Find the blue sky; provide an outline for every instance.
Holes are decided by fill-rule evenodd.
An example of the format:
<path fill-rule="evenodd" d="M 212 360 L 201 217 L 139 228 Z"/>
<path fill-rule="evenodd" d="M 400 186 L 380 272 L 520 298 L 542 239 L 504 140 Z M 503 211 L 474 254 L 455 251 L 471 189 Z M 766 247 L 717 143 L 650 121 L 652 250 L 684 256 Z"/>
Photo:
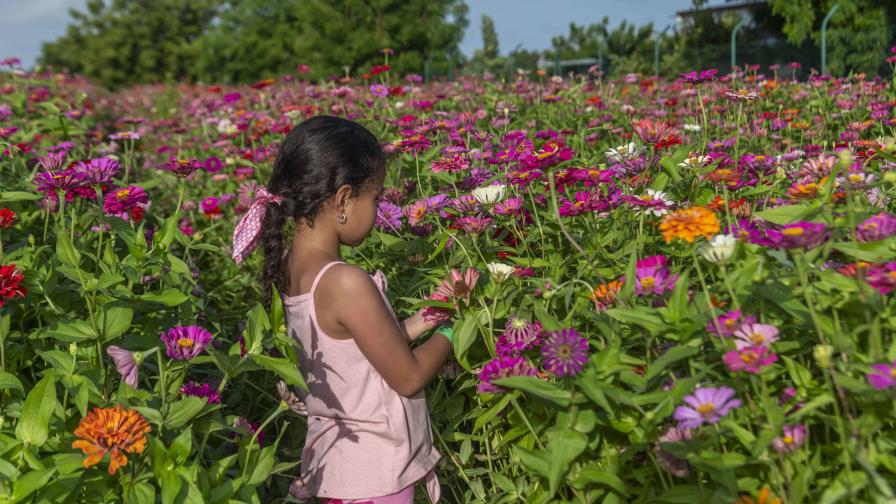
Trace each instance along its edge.
<path fill-rule="evenodd" d="M 480 20 L 482 14 L 487 14 L 494 19 L 502 53 L 508 52 L 519 44 L 528 49 L 543 49 L 549 47 L 551 36 L 567 33 L 570 21 L 585 25 L 598 21 L 606 15 L 614 26 L 625 19 L 640 25 L 650 22 L 661 28 L 674 22 L 674 12 L 691 6 L 691 0 L 468 0 L 470 23 L 461 46 L 462 51 L 469 55 L 481 45 Z M 11 56 L 20 57 L 27 68 L 33 64 L 40 51 L 41 42 L 52 40 L 64 33 L 69 20 L 68 8 L 83 9 L 87 0 L 0 0 L 0 59 Z"/>

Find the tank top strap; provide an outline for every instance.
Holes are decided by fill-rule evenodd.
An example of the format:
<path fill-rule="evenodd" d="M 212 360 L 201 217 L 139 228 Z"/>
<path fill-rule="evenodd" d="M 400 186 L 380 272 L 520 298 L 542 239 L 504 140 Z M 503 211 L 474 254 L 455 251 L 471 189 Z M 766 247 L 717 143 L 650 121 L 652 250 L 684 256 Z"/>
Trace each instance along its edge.
<path fill-rule="evenodd" d="M 323 275 L 329 268 L 337 264 L 345 264 L 344 261 L 336 260 L 337 261 L 332 261 L 324 265 L 319 271 L 315 277 L 312 283 L 311 287 L 309 291 L 309 295 L 312 300 L 313 305 L 313 296 L 317 286 Z"/>

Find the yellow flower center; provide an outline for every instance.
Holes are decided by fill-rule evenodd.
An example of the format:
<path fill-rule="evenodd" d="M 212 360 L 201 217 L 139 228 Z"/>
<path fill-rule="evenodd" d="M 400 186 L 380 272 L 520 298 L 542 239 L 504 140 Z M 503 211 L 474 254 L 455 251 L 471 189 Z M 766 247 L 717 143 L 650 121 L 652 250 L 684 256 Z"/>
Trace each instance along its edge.
<path fill-rule="evenodd" d="M 890 376 L 896 378 L 896 367 L 892 368 L 891 368 L 890 372 Z"/>
<path fill-rule="evenodd" d="M 726 321 L 725 319 L 724 325 L 729 329 L 734 327 L 736 323 L 736 320 L 734 319 L 727 319 Z"/>
<path fill-rule="evenodd" d="M 788 444 L 793 444 L 795 440 L 794 439 L 793 437 L 788 435 L 783 438 L 784 443 L 790 445 Z"/>
<path fill-rule="evenodd" d="M 655 284 L 655 278 L 650 276 L 649 276 L 642 278 L 641 282 L 642 286 L 646 288 L 650 288 L 654 286 Z"/>
<path fill-rule="evenodd" d="M 782 233 L 783 234 L 787 236 L 800 236 L 804 234 L 804 229 L 800 227 L 791 227 L 793 228 L 788 228 L 783 230 Z"/>
<path fill-rule="evenodd" d="M 121 190 L 116 193 L 116 197 L 120 199 L 123 199 L 129 196 L 130 192 L 128 189 L 124 189 L 122 190 Z"/>
<path fill-rule="evenodd" d="M 557 348 L 557 355 L 562 358 L 568 358 L 570 357 L 572 353 L 572 349 L 570 345 L 559 345 Z"/>
<path fill-rule="evenodd" d="M 696 409 L 697 412 L 704 416 L 709 416 L 713 414 L 715 410 L 715 405 L 712 403 L 705 403 L 697 406 Z"/>
<path fill-rule="evenodd" d="M 763 334 L 757 332 L 753 332 L 755 333 L 750 334 L 749 338 L 754 344 L 759 345 L 765 342 L 765 338 Z"/>
<path fill-rule="evenodd" d="M 740 357 L 743 362 L 747 364 L 753 363 L 757 361 L 757 354 L 753 351 L 748 350 L 741 353 Z"/>
<path fill-rule="evenodd" d="M 178 339 L 177 344 L 179 348 L 192 348 L 194 344 L 193 340 L 192 340 L 188 338 L 182 338 Z"/>

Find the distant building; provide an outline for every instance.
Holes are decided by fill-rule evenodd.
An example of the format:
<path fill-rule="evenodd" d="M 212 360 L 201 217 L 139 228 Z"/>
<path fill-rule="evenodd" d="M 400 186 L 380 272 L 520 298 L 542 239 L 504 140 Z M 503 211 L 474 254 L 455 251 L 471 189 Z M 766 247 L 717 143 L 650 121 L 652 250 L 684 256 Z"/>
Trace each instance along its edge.
<path fill-rule="evenodd" d="M 754 15 L 757 9 L 767 6 L 767 0 L 727 0 L 722 3 L 716 3 L 705 6 L 698 10 L 692 9 L 676 11 L 676 26 L 679 31 L 683 31 L 688 29 L 693 21 L 694 14 L 697 12 L 709 12 L 719 21 L 724 17 L 735 15 L 739 17 L 747 19 L 747 26 L 753 25 Z"/>

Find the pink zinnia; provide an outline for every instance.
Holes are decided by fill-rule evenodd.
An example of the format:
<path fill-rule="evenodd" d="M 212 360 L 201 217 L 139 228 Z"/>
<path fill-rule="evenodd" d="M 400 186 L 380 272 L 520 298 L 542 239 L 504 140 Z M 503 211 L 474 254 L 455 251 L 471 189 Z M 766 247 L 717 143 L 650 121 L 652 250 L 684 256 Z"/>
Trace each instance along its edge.
<path fill-rule="evenodd" d="M 684 401 L 686 405 L 678 406 L 674 413 L 674 417 L 679 423 L 678 427 L 684 429 L 695 428 L 705 423 L 716 423 L 733 409 L 741 405 L 741 400 L 734 398 L 735 391 L 728 387 L 715 388 L 711 387 L 696 388 L 694 394 L 685 397 Z"/>
<path fill-rule="evenodd" d="M 481 234 L 489 228 L 494 223 L 493 219 L 489 218 L 466 216 L 468 217 L 460 217 L 455 220 L 455 223 L 465 232 L 473 235 L 477 235 Z"/>
<path fill-rule="evenodd" d="M 123 381 L 132 388 L 137 388 L 138 384 L 138 366 L 131 352 L 118 346 L 111 345 L 105 350 L 115 364 L 117 372 L 121 375 Z"/>
<path fill-rule="evenodd" d="M 740 310 L 732 310 L 716 318 L 706 325 L 706 330 L 711 333 L 724 338 L 731 337 L 742 326 L 756 322 L 756 317 L 752 316 L 744 316 Z"/>
<path fill-rule="evenodd" d="M 871 366 L 874 371 L 866 375 L 870 385 L 879 390 L 892 388 L 896 388 L 896 360 L 891 364 L 875 364 Z"/>
<path fill-rule="evenodd" d="M 166 346 L 167 356 L 172 359 L 188 361 L 203 352 L 206 347 L 211 341 L 213 336 L 210 332 L 199 326 L 177 326 L 167 330 L 161 334 L 161 338 Z"/>
<path fill-rule="evenodd" d="M 766 324 L 753 323 L 751 324 L 743 324 L 738 330 L 734 332 L 735 344 L 738 350 L 750 347 L 757 347 L 766 346 L 778 340 L 779 330 L 774 326 Z"/>
<path fill-rule="evenodd" d="M 465 157 L 461 155 L 456 155 L 452 157 L 444 157 L 432 163 L 431 167 L 432 171 L 438 173 L 440 172 L 455 173 L 466 170 L 470 165 L 469 160 Z"/>
<path fill-rule="evenodd" d="M 446 299 L 453 300 L 464 299 L 468 301 L 469 297 L 479 278 L 479 272 L 474 268 L 469 268 L 463 273 L 456 269 L 449 270 L 449 279 L 445 280 L 436 290 L 436 294 Z"/>
<path fill-rule="evenodd" d="M 798 448 L 804 444 L 806 436 L 806 426 L 802 424 L 796 425 L 785 425 L 782 429 L 782 436 L 776 437 L 772 442 L 773 448 L 780 453 L 794 453 Z"/>
<path fill-rule="evenodd" d="M 761 372 L 762 368 L 766 367 L 777 361 L 778 356 L 765 347 L 749 347 L 725 353 L 723 360 L 731 372 L 742 371 L 757 374 Z"/>
<path fill-rule="evenodd" d="M 896 289 L 896 262 L 889 262 L 882 265 L 875 265 L 868 268 L 864 279 L 874 288 L 879 291 L 882 295 L 886 295 Z"/>
<path fill-rule="evenodd" d="M 137 208 L 143 210 L 148 206 L 149 200 L 147 195 L 144 189 L 138 186 L 131 186 L 111 191 L 105 196 L 103 207 L 104 213 L 107 215 L 116 216 L 128 221 L 132 209 Z"/>

